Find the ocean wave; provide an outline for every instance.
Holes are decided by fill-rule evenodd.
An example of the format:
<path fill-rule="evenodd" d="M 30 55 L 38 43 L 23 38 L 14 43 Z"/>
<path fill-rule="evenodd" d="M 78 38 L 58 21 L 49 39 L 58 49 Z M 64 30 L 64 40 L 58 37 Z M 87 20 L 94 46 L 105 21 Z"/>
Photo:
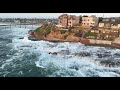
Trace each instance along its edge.
<path fill-rule="evenodd" d="M 11 31 L 10 36 L 14 36 L 11 38 L 9 38 L 13 41 L 6 45 L 12 48 L 8 49 L 11 53 L 7 54 L 8 58 L 0 64 L 0 71 L 3 73 L 0 73 L 0 76 L 40 76 L 59 77 L 106 77 L 111 77 L 111 76 L 115 77 L 119 77 L 120 75 L 120 68 L 119 64 L 120 58 L 120 50 L 118 49 L 107 48 L 103 47 L 93 46 L 87 46 L 83 44 L 79 43 L 67 42 L 57 42 L 55 43 L 47 41 L 42 40 L 40 41 L 32 41 L 28 39 L 28 34 L 26 33 L 30 30 L 30 26 L 29 28 L 22 27 L 21 29 L 18 25 L 18 27 L 11 27 Z M 111 66 L 108 64 L 112 64 L 110 63 L 115 63 L 115 65 Z M 3 41 L 5 41 L 10 40 L 5 38 Z"/>

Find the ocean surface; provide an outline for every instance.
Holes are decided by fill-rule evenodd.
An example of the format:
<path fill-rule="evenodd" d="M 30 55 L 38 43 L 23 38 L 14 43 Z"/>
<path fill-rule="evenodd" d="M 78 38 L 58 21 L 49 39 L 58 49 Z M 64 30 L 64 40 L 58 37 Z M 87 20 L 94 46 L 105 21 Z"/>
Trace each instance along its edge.
<path fill-rule="evenodd" d="M 17 26 L 10 26 L 12 27 L 6 26 L 0 26 L 0 77 L 120 77 L 120 49 L 113 49 L 109 47 L 89 46 L 84 45 L 80 43 L 66 42 L 59 42 L 55 43 L 41 40 L 42 41 L 34 41 L 28 40 L 28 31 L 34 29 L 35 29 L 39 26 L 30 26 L 32 25 L 24 26 L 24 25 L 20 27 L 19 25 Z"/>

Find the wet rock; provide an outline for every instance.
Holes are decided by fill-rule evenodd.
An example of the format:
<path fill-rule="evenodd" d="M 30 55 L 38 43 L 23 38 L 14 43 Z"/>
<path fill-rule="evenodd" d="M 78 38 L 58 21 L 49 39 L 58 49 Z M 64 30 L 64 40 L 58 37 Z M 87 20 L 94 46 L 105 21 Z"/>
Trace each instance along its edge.
<path fill-rule="evenodd" d="M 23 47 L 33 47 L 28 45 L 22 45 L 24 46 L 20 46 Z"/>
<path fill-rule="evenodd" d="M 64 55 L 69 55 L 70 53 L 70 51 L 68 50 L 60 50 L 62 51 L 58 52 L 59 54 Z"/>
<path fill-rule="evenodd" d="M 41 40 L 33 36 L 29 36 L 28 39 L 32 41 L 39 41 Z"/>
<path fill-rule="evenodd" d="M 51 54 L 51 52 L 48 53 Z"/>
<path fill-rule="evenodd" d="M 83 56 L 81 57 L 91 56 L 91 54 L 87 52 L 81 52 L 77 53 L 74 53 L 75 56 Z"/>
<path fill-rule="evenodd" d="M 97 54 L 98 58 L 102 58 L 102 54 Z"/>
<path fill-rule="evenodd" d="M 49 52 L 49 54 L 57 55 L 59 53 L 55 52 Z"/>
<path fill-rule="evenodd" d="M 24 37 L 20 37 L 22 38 L 18 38 L 20 39 L 24 39 Z"/>
<path fill-rule="evenodd" d="M 104 53 L 102 54 L 97 54 L 98 58 L 100 58 L 111 57 L 112 55 L 108 53 Z"/>
<path fill-rule="evenodd" d="M 108 67 L 116 67 L 120 66 L 120 60 L 116 60 L 113 58 L 109 59 L 105 59 L 107 60 L 99 59 L 96 61 L 100 61 L 100 64 Z"/>
<path fill-rule="evenodd" d="M 116 57 L 120 57 L 120 54 L 119 53 L 115 53 L 114 56 Z"/>
<path fill-rule="evenodd" d="M 120 66 L 120 62 L 119 61 L 115 62 L 110 60 L 104 60 L 106 61 L 101 61 L 100 63 L 110 67 Z"/>
<path fill-rule="evenodd" d="M 48 46 L 52 48 L 56 46 L 48 44 Z"/>
<path fill-rule="evenodd" d="M 76 65 L 68 67 L 71 69 L 79 70 L 79 67 Z"/>

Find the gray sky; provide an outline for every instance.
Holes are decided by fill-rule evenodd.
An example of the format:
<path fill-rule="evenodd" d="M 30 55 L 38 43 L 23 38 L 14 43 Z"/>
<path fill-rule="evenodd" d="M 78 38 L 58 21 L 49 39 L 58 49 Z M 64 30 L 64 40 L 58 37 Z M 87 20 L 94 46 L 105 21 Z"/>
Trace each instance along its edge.
<path fill-rule="evenodd" d="M 103 15 L 103 13 L 0 13 L 0 18 L 56 18 L 60 15 L 63 14 L 76 15 L 76 16 L 83 15 L 95 15 L 99 17 L 102 17 Z M 120 13 L 104 13 L 104 17 L 120 17 Z"/>

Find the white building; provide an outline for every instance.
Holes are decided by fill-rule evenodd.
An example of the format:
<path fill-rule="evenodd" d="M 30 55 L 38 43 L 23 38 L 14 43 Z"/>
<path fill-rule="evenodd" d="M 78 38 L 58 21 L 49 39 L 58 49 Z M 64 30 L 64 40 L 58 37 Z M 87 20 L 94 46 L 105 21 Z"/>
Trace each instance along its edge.
<path fill-rule="evenodd" d="M 100 19 L 95 16 L 83 16 L 82 19 L 82 26 L 90 27 L 93 26 L 97 26 L 98 24 L 98 20 Z"/>

